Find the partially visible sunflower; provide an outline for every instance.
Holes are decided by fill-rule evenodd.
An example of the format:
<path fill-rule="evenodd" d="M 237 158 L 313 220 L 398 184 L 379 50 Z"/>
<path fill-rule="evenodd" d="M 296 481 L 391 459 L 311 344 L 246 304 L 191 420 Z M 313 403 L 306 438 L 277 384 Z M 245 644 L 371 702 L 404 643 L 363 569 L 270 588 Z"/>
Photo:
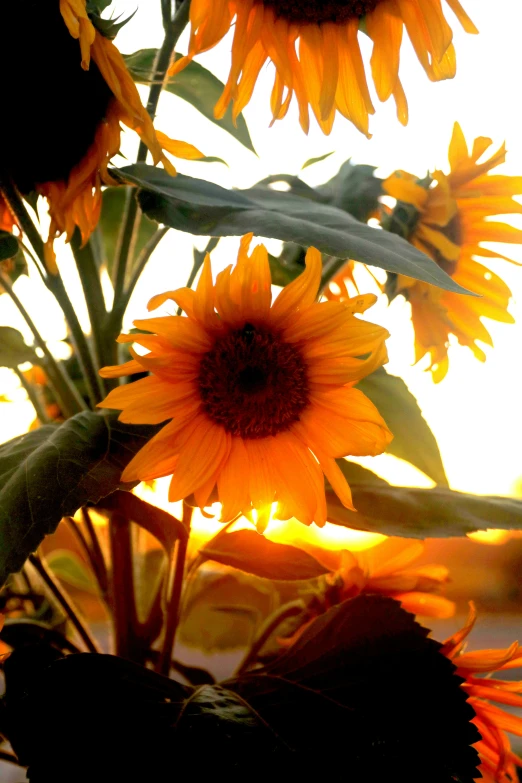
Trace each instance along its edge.
<path fill-rule="evenodd" d="M 465 652 L 465 641 L 472 630 L 476 620 L 476 612 L 472 603 L 470 615 L 464 627 L 446 641 L 441 651 L 457 666 L 457 672 L 465 681 L 462 686 L 469 695 L 469 702 L 477 715 L 473 721 L 481 735 L 481 740 L 475 744 L 481 760 L 480 770 L 484 783 L 518 783 L 517 766 L 522 767 L 522 759 L 513 752 L 506 731 L 522 738 L 522 719 L 490 702 L 522 709 L 522 681 L 515 681 L 493 678 L 490 674 L 522 667 L 522 648 L 516 641 L 507 649 L 493 649 L 470 652 Z"/>
<path fill-rule="evenodd" d="M 5 231 L 11 233 L 16 223 L 10 211 L 8 206 L 0 194 L 0 230 Z"/>
<path fill-rule="evenodd" d="M 412 565 L 424 552 L 424 545 L 419 541 L 410 541 L 403 539 L 389 538 L 367 551 L 355 552 L 347 550 L 336 551 L 313 548 L 313 556 L 332 571 L 325 577 L 326 587 L 319 595 L 314 595 L 305 612 L 298 618 L 299 626 L 291 635 L 278 639 L 279 645 L 284 648 L 290 647 L 295 641 L 314 620 L 330 608 L 346 600 L 364 594 L 380 595 L 392 598 L 400 603 L 405 610 L 417 615 L 447 619 L 455 614 L 455 603 L 439 594 L 449 579 L 449 570 L 441 564 Z"/>
<path fill-rule="evenodd" d="M 446 175 L 439 170 L 423 181 L 406 172 L 396 172 L 383 183 L 386 192 L 398 200 L 392 213 L 383 219 L 384 226 L 404 235 L 416 247 L 429 255 L 459 284 L 480 296 L 474 297 L 455 294 L 403 276 L 392 278 L 391 295 L 403 294 L 410 303 L 415 334 L 415 352 L 416 362 L 428 353 L 434 382 L 442 380 L 448 371 L 448 349 L 450 335 L 454 335 L 460 344 L 469 347 L 477 359 L 485 361 L 486 356 L 476 341 L 492 345 L 492 339 L 482 320 L 483 316 L 506 323 L 515 322 L 508 309 L 511 292 L 506 283 L 482 262 L 496 257 L 516 264 L 511 258 L 483 247 L 483 242 L 522 243 L 522 230 L 500 221 L 490 220 L 498 215 L 522 214 L 522 205 L 512 197 L 522 194 L 522 176 L 490 175 L 492 169 L 504 162 L 506 153 L 505 145 L 484 161 L 479 161 L 493 141 L 482 136 L 476 139 L 470 152 L 459 124 L 455 123 L 449 150 L 450 173 Z"/>
<path fill-rule="evenodd" d="M 169 497 L 174 502 L 194 493 L 197 505 L 204 508 L 216 483 L 224 521 L 257 509 L 260 527 L 267 523 L 273 502 L 278 502 L 277 519 L 298 518 L 302 523 L 323 525 L 327 518 L 323 472 L 345 506 L 352 507 L 350 489 L 334 458 L 346 455 L 375 455 L 383 452 L 392 437 L 376 407 L 353 385 L 385 362 L 387 330 L 356 317 L 374 303 L 376 297 L 364 294 L 345 303 L 316 302 L 322 267 L 320 252 L 311 247 L 306 256 L 306 270 L 280 293 L 272 305 L 271 278 L 267 250 L 260 244 L 248 255 L 252 234 L 242 238 L 237 264 L 222 271 L 213 284 L 210 261 L 207 255 L 196 291 L 184 288 L 154 297 L 148 305 L 151 310 L 172 299 L 187 313 L 187 318 L 171 316 L 135 321 L 136 328 L 147 330 L 148 334 L 121 335 L 120 342 L 135 342 L 150 352 L 143 356 L 130 349 L 134 358 L 124 365 L 104 368 L 103 377 L 118 377 L 150 370 L 151 376 L 113 390 L 99 407 L 122 409 L 120 420 L 131 423 L 158 423 L 172 419 L 131 461 L 121 477 L 125 481 L 148 480 L 172 474 Z"/>
<path fill-rule="evenodd" d="M 100 217 L 102 183 L 113 183 L 107 171 L 108 163 L 119 151 L 122 124 L 134 130 L 148 147 L 155 163 L 161 162 L 169 172 L 174 174 L 175 170 L 164 154 L 163 149 L 180 157 L 196 158 L 202 155 L 191 145 L 173 141 L 156 132 L 122 56 L 114 44 L 95 27 L 86 10 L 86 0 L 17 0 L 2 7 L 2 25 L 5 35 L 0 54 L 0 69 L 3 75 L 2 94 L 4 105 L 16 106 L 10 118 L 3 121 L 0 173 L 11 178 L 24 195 L 34 190 L 48 199 L 51 222 L 49 238 L 46 247 L 46 261 L 51 272 L 57 271 L 52 241 L 63 232 L 69 241 L 77 226 L 85 242 L 96 226 Z M 21 31 L 24 42 L 21 46 L 15 31 Z"/>
<path fill-rule="evenodd" d="M 366 551 L 358 552 L 343 551 L 340 555 L 340 564 L 334 576 L 342 581 L 340 596 L 341 600 L 363 592 L 384 595 L 399 601 L 404 609 L 414 614 L 433 617 L 446 618 L 453 616 L 455 609 L 455 603 L 438 594 L 449 578 L 449 570 L 441 564 L 412 565 L 425 551 L 422 542 L 391 538 Z"/>
<path fill-rule="evenodd" d="M 285 117 L 294 94 L 298 102 L 301 126 L 306 133 L 309 128 L 309 105 L 323 131 L 330 133 L 337 111 L 355 124 L 358 129 L 368 135 L 368 116 L 374 113 L 358 39 L 360 25 L 373 41 L 371 70 L 378 97 L 383 102 L 394 96 L 400 121 L 405 125 L 408 115 L 407 102 L 399 77 L 400 51 L 404 27 L 429 78 L 434 81 L 455 76 L 456 65 L 451 28 L 444 17 L 440 0 L 280 0 L 192 0 L 190 10 L 191 32 L 188 55 L 174 63 L 170 72 L 174 75 L 198 54 L 214 47 L 230 30 L 234 29 L 231 69 L 223 94 L 215 109 L 217 117 L 223 116 L 229 104 L 233 101 L 233 114 L 236 118 L 250 100 L 258 77 L 267 59 L 275 65 L 276 73 L 271 99 L 271 108 L 274 120 Z M 446 0 L 466 31 L 473 34 L 478 31 L 457 0 Z"/>

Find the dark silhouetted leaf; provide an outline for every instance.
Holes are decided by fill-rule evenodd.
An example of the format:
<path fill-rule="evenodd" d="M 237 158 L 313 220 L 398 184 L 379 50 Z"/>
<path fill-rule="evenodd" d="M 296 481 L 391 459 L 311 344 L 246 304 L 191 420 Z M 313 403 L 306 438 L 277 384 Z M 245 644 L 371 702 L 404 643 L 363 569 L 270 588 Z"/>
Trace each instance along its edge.
<path fill-rule="evenodd" d="M 471 783 L 476 776 L 477 752 L 469 746 L 480 736 L 471 722 L 474 715 L 453 664 L 440 653 L 440 643 L 428 638 L 428 631 L 422 627 L 392 599 L 375 596 L 361 596 L 334 607 L 316 619 L 275 663 L 222 685 L 237 692 L 271 727 L 292 751 L 294 758 L 308 780 L 341 769 L 349 757 L 349 780 L 375 783 L 386 778 L 388 771 L 400 765 L 400 783 L 418 783 L 420 769 L 428 757 L 431 767 L 422 776 L 423 783 L 454 783 L 455 779 Z"/>
<path fill-rule="evenodd" d="M 443 487 L 428 489 L 377 485 L 351 484 L 355 512 L 345 509 L 332 491 L 327 491 L 328 521 L 350 528 L 409 538 L 437 538 L 463 536 L 478 530 L 493 529 L 516 530 L 522 529 L 522 501 L 507 497 L 481 496 L 457 492 Z"/>
<path fill-rule="evenodd" d="M 170 227 L 198 235 L 223 236 L 238 236 L 252 231 L 260 236 L 277 238 L 307 247 L 313 245 L 327 255 L 343 258 L 349 258 L 425 281 L 451 291 L 467 293 L 431 259 L 398 236 L 369 226 L 358 221 L 346 212 L 327 204 L 315 203 L 311 206 L 309 198 L 260 186 L 240 191 L 231 191 L 209 182 L 181 175 L 172 178 L 163 170 L 144 164 L 135 164 L 113 172 L 117 176 L 140 187 L 139 201 L 143 211 L 153 219 Z"/>
<path fill-rule="evenodd" d="M 209 542 L 200 553 L 202 557 L 236 568 L 256 576 L 272 580 L 307 580 L 326 574 L 328 570 L 310 555 L 297 547 L 275 543 L 254 531 L 246 530 L 240 530 L 219 537 L 216 541 Z"/>
<path fill-rule="evenodd" d="M 222 94 L 224 86 L 217 77 L 198 63 L 192 61 L 180 73 L 168 80 L 165 87 L 167 91 L 188 102 L 209 120 L 227 132 L 249 150 L 255 152 L 244 116 L 241 113 L 234 124 L 232 113 L 230 106 L 223 118 L 218 120 L 214 115 L 214 107 Z M 152 70 L 157 51 L 156 49 L 143 49 L 125 56 L 126 63 L 135 81 L 143 83 L 150 83 Z"/>
<path fill-rule="evenodd" d="M 2 445 L 0 451 L 0 586 L 8 575 L 20 569 L 28 555 L 36 549 L 46 535 L 54 532 L 61 518 L 75 513 L 79 507 L 89 502 L 95 503 L 118 488 L 132 485 L 122 485 L 120 480 L 121 472 L 135 454 L 159 428 L 153 427 L 126 425 L 119 422 L 115 417 L 84 412 L 69 419 L 59 426 L 47 425 Z"/>
<path fill-rule="evenodd" d="M 0 230 L 0 261 L 11 259 L 18 253 L 19 249 L 18 239 L 12 234 L 3 230 Z"/>
<path fill-rule="evenodd" d="M 375 167 L 366 164 L 354 165 L 348 159 L 341 167 L 338 173 L 329 181 L 317 187 L 318 194 L 327 202 L 349 213 L 359 220 L 366 222 L 379 206 L 379 198 L 382 194 L 382 180 L 374 175 Z"/>
<path fill-rule="evenodd" d="M 384 418 L 394 437 L 387 449 L 388 452 L 410 463 L 423 472 L 439 485 L 449 486 L 436 439 L 423 416 L 417 401 L 401 378 L 388 374 L 384 368 L 380 368 L 362 380 L 358 386 L 371 400 Z"/>

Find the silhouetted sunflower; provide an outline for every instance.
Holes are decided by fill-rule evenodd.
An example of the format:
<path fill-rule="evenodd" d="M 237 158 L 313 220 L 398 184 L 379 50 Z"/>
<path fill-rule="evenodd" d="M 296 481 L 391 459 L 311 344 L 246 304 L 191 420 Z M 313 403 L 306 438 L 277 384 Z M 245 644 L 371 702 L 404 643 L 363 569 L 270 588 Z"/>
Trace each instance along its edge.
<path fill-rule="evenodd" d="M 85 0 L 18 0 L 2 4 L 3 43 L 0 52 L 0 70 L 3 76 L 2 93 L 4 107 L 10 107 L 2 122 L 2 151 L 0 155 L 0 176 L 11 178 L 23 194 L 35 191 L 48 199 L 51 223 L 46 252 L 46 261 L 51 272 L 56 270 L 53 248 L 53 239 L 64 232 L 69 240 L 77 226 L 85 241 L 97 225 L 100 213 L 102 183 L 112 181 L 107 171 L 108 164 L 120 149 L 121 123 L 135 131 L 149 148 L 155 163 L 161 162 L 172 173 L 176 172 L 163 153 L 163 148 L 182 157 L 201 157 L 195 147 L 157 135 L 119 49 L 92 24 L 97 20 L 88 16 Z"/>

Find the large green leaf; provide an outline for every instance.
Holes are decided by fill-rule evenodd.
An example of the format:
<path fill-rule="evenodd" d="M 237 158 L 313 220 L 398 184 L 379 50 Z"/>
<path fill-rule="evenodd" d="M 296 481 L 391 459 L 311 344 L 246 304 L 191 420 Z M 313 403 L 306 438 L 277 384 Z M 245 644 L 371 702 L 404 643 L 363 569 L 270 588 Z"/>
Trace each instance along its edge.
<path fill-rule="evenodd" d="M 355 512 L 346 509 L 331 490 L 327 490 L 328 520 L 341 526 L 393 536 L 412 538 L 440 538 L 462 536 L 478 530 L 493 529 L 522 530 L 522 501 L 506 497 L 480 496 L 458 492 L 442 487 L 427 489 L 391 486 L 384 484 L 351 484 Z"/>
<path fill-rule="evenodd" d="M 448 483 L 437 442 L 422 413 L 416 399 L 401 378 L 388 374 L 383 367 L 361 381 L 357 386 L 372 400 L 395 437 L 387 448 L 388 452 L 412 464 L 438 484 L 447 487 Z"/>
<path fill-rule="evenodd" d="M 240 114 L 235 123 L 232 117 L 232 110 L 230 106 L 222 119 L 216 119 L 214 115 L 214 107 L 218 101 L 224 89 L 223 83 L 213 74 L 198 63 L 190 62 L 184 70 L 168 80 L 165 86 L 166 90 L 189 103 L 208 119 L 227 132 L 248 149 L 256 153 L 244 116 Z M 132 54 L 125 56 L 126 63 L 135 81 L 146 84 L 150 83 L 151 74 L 157 52 L 156 48 L 141 49 Z"/>
<path fill-rule="evenodd" d="M 144 164 L 135 164 L 115 172 L 119 177 L 140 187 L 139 200 L 143 211 L 156 221 L 196 235 L 227 236 L 239 236 L 252 231 L 260 236 L 275 238 L 305 246 L 314 246 L 327 255 L 342 258 L 349 258 L 428 282 L 450 291 L 465 293 L 433 260 L 396 235 L 366 225 L 340 209 L 326 204 L 310 203 L 310 199 L 260 186 L 245 190 L 232 191 L 206 181 L 181 175 L 172 178 L 163 170 Z"/>
<path fill-rule="evenodd" d="M 83 411 L 59 426 L 47 425 L 0 446 L 0 586 L 8 575 L 20 569 L 28 555 L 36 549 L 46 535 L 53 532 L 63 516 L 74 514 L 78 508 L 89 502 L 95 503 L 118 488 L 131 488 L 120 483 L 121 472 L 132 457 L 158 428 L 123 425 L 113 417 Z"/>
<path fill-rule="evenodd" d="M 37 358 L 33 349 L 26 344 L 21 333 L 17 330 L 11 327 L 5 326 L 0 326 L 0 367 L 16 368 L 19 365 L 28 361 L 34 363 Z"/>
<path fill-rule="evenodd" d="M 349 213 L 358 219 L 366 222 L 379 205 L 379 198 L 382 194 L 382 180 L 374 176 L 375 167 L 368 165 L 354 165 L 348 159 L 340 168 L 337 174 L 327 182 L 317 187 L 317 193 L 325 201 Z"/>

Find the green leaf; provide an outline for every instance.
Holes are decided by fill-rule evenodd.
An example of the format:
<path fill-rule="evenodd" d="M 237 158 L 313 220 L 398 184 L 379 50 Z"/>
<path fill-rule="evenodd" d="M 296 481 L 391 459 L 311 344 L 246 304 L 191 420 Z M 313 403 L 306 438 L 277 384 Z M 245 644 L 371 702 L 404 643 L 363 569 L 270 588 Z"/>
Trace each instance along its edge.
<path fill-rule="evenodd" d="M 37 358 L 34 351 L 31 347 L 27 346 L 21 333 L 12 327 L 0 326 L 0 367 L 7 367 L 12 369 L 28 361 L 34 363 Z"/>
<path fill-rule="evenodd" d="M 349 528 L 409 538 L 442 538 L 460 536 L 479 530 L 493 529 L 516 530 L 522 529 L 522 501 L 506 497 L 480 496 L 458 492 L 442 487 L 427 489 L 383 485 L 351 484 L 355 512 L 346 509 L 331 490 L 327 491 L 328 521 Z"/>
<path fill-rule="evenodd" d="M 358 464 L 343 458 L 341 458 L 336 460 L 336 461 L 345 477 L 350 485 L 357 484 L 367 484 L 374 485 L 389 486 L 388 482 L 383 479 L 370 470 Z M 329 483 L 326 484 L 329 488 Z"/>
<path fill-rule="evenodd" d="M 359 220 L 366 222 L 374 211 L 379 207 L 379 198 L 382 194 L 382 180 L 374 175 L 375 167 L 366 164 L 355 165 L 348 159 L 341 167 L 338 173 L 329 181 L 317 187 L 318 194 L 327 202 L 350 214 Z"/>
<path fill-rule="evenodd" d="M 156 221 L 180 230 L 199 235 L 224 236 L 239 236 L 252 231 L 259 236 L 291 241 L 307 247 L 312 245 L 328 255 L 341 258 L 349 258 L 415 278 L 451 291 L 468 294 L 430 258 L 396 235 L 369 226 L 358 221 L 346 212 L 326 204 L 310 203 L 310 199 L 260 186 L 240 191 L 231 191 L 209 182 L 181 175 L 172 178 L 163 170 L 144 164 L 135 164 L 114 172 L 125 180 L 140 187 L 139 201 L 143 211 Z"/>
<path fill-rule="evenodd" d="M 365 393 L 375 405 L 385 420 L 394 437 L 387 449 L 388 452 L 412 464 L 438 484 L 448 487 L 448 482 L 437 442 L 423 415 L 416 399 L 401 378 L 388 374 L 383 367 L 358 383 L 358 388 Z"/>
<path fill-rule="evenodd" d="M 328 570 L 310 555 L 297 547 L 274 543 L 254 531 L 246 530 L 240 530 L 219 537 L 214 541 L 209 542 L 200 552 L 201 557 L 241 570 L 245 572 L 266 579 L 288 581 L 313 579 L 329 572 Z"/>
<path fill-rule="evenodd" d="M 67 550 L 56 550 L 46 555 L 46 563 L 59 579 L 76 588 L 97 595 L 98 593 L 96 581 L 87 567 L 82 561 L 74 552 Z"/>
<path fill-rule="evenodd" d="M 109 274 L 112 273 L 119 233 L 122 222 L 126 198 L 126 189 L 121 187 L 107 187 L 103 193 L 102 208 L 99 226 L 103 242 L 103 255 Z M 154 234 L 158 227 L 156 223 L 144 216 L 141 222 L 136 244 L 135 253 L 136 257 L 148 241 Z"/>
<path fill-rule="evenodd" d="M 9 232 L 0 229 L 0 262 L 6 260 L 13 258 L 18 252 L 19 246 L 17 237 Z"/>
<path fill-rule="evenodd" d="M 241 113 L 234 124 L 232 116 L 232 107 L 229 107 L 224 117 L 218 120 L 214 115 L 214 107 L 218 101 L 224 89 L 223 83 L 213 74 L 198 63 L 190 62 L 185 69 L 168 80 L 165 87 L 167 91 L 188 102 L 209 120 L 227 132 L 248 149 L 256 154 L 244 116 Z M 157 49 L 143 49 L 124 57 L 128 68 L 135 81 L 146 84 L 150 83 L 152 70 L 157 53 Z M 182 56 L 178 54 L 176 59 Z"/>
<path fill-rule="evenodd" d="M 302 165 L 301 170 L 303 170 L 317 163 L 321 162 L 325 160 L 335 153 L 335 151 L 332 151 L 317 157 L 313 157 L 309 159 Z"/>
<path fill-rule="evenodd" d="M 0 446 L 0 586 L 8 575 L 20 569 L 28 555 L 35 550 L 47 534 L 53 533 L 62 517 L 72 515 L 87 502 L 96 503 L 119 487 L 129 489 L 131 485 L 123 485 L 120 480 L 121 473 L 130 460 L 159 428 L 153 427 L 126 425 L 118 422 L 115 417 L 82 411 L 59 426 L 47 425 Z"/>

